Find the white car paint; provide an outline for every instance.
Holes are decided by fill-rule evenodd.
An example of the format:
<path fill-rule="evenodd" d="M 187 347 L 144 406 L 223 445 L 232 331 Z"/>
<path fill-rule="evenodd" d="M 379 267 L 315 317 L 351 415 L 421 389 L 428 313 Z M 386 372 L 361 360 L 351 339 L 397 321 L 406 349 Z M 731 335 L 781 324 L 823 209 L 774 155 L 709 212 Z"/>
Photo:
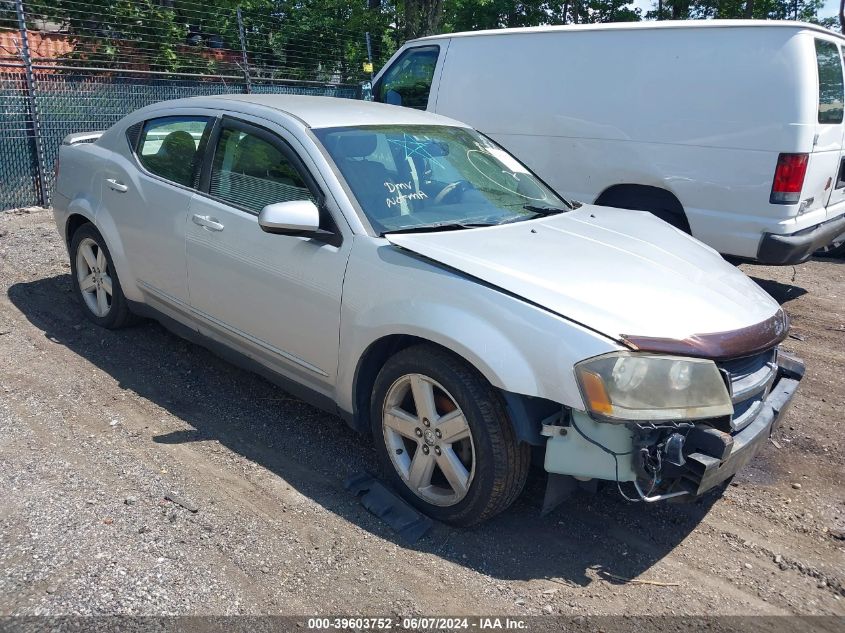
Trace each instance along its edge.
<path fill-rule="evenodd" d="M 819 91 L 814 41 L 819 40 L 843 46 L 843 37 L 819 26 L 794 22 L 706 20 L 577 25 L 496 30 L 439 35 L 407 42 L 376 76 L 374 86 L 377 100 L 385 73 L 408 52 L 423 47 L 440 47 L 426 109 L 465 121 L 505 146 L 565 197 L 592 203 L 614 185 L 638 184 L 665 190 L 680 202 L 693 235 L 724 254 L 756 259 L 764 234 L 790 235 L 845 216 L 845 184 L 837 185 L 845 125 L 818 123 Z M 810 161 L 799 203 L 791 204 L 769 203 L 778 156 L 782 153 L 809 153 Z M 845 220 L 826 230 L 845 229 Z"/>

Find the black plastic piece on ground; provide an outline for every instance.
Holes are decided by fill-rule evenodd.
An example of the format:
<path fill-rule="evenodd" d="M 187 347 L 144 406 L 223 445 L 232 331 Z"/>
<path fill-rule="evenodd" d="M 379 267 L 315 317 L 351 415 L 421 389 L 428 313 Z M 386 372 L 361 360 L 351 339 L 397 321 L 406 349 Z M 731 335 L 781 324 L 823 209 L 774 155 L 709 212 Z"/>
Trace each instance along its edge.
<path fill-rule="evenodd" d="M 365 508 L 386 523 L 405 541 L 409 544 L 413 544 L 423 536 L 432 526 L 432 520 L 418 512 L 394 493 L 384 484 L 369 473 L 364 472 L 349 477 L 345 483 L 345 487 L 357 497 Z"/>
<path fill-rule="evenodd" d="M 570 498 L 574 492 L 578 487 L 579 482 L 570 476 L 553 473 L 549 473 L 541 512 L 541 516 L 546 516 L 559 506 L 563 502 Z"/>

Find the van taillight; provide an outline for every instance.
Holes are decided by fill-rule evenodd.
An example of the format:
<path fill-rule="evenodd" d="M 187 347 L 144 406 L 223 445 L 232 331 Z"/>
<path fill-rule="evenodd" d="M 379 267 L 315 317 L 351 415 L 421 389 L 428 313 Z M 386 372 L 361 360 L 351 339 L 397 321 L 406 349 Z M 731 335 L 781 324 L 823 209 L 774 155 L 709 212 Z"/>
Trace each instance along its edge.
<path fill-rule="evenodd" d="M 778 158 L 770 199 L 770 203 L 777 204 L 797 204 L 800 200 L 800 196 L 803 186 L 808 163 L 809 155 L 805 153 L 795 154 L 781 153 Z"/>

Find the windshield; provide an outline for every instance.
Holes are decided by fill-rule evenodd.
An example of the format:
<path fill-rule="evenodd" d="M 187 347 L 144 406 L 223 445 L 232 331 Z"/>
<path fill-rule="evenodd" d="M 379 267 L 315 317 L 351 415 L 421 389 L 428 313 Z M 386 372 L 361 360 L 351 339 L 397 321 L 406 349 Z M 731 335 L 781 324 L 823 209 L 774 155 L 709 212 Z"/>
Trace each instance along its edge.
<path fill-rule="evenodd" d="M 362 126 L 320 129 L 314 131 L 336 164 L 374 229 L 381 234 L 394 231 L 465 225 L 490 225 L 517 221 L 567 209 L 568 205 L 512 156 L 488 139 L 471 129 L 442 126 Z"/>

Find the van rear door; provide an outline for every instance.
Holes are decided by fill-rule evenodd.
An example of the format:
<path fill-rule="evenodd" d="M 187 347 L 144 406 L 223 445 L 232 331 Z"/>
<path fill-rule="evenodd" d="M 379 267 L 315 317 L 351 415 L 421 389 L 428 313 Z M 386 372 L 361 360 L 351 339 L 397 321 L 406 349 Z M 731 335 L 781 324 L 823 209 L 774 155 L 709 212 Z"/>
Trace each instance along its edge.
<path fill-rule="evenodd" d="M 845 82 L 843 78 L 842 53 L 838 44 L 833 40 L 814 38 L 818 78 L 818 114 L 814 149 L 809 162 L 804 198 L 818 192 L 821 205 L 828 209 L 828 218 L 832 210 L 834 215 L 842 215 L 834 209 L 839 204 L 845 202 L 845 175 L 842 171 L 843 157 L 843 140 L 845 140 L 845 125 L 843 125 L 843 106 L 845 106 Z M 811 208 L 817 206 L 812 203 L 806 206 Z"/>

